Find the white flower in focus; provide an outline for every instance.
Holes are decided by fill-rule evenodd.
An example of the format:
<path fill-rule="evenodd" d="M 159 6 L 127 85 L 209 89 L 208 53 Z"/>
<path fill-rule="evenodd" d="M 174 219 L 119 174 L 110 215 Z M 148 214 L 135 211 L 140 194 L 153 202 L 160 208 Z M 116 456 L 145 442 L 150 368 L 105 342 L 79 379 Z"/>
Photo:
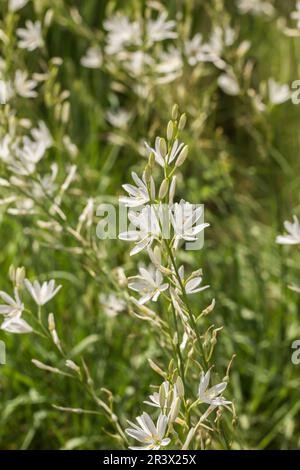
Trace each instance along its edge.
<path fill-rule="evenodd" d="M 30 0 L 9 0 L 8 7 L 9 11 L 15 12 L 19 10 L 25 6 L 28 2 Z"/>
<path fill-rule="evenodd" d="M 133 428 L 127 428 L 125 431 L 129 436 L 135 439 L 144 444 L 144 446 L 136 447 L 128 447 L 133 450 L 157 450 L 168 445 L 170 443 L 170 439 L 165 437 L 168 421 L 167 416 L 160 414 L 156 426 L 153 422 L 151 418 L 147 413 L 143 413 L 142 415 L 136 418 L 136 420 L 139 426 L 129 421 L 128 422 Z"/>
<path fill-rule="evenodd" d="M 274 8 L 272 4 L 267 1 L 261 0 L 237 0 L 237 5 L 240 12 L 242 14 L 253 13 L 251 14 L 257 15 L 264 14 L 268 16 L 272 16 L 274 12 Z"/>
<path fill-rule="evenodd" d="M 34 24 L 31 20 L 27 20 L 25 24 L 27 28 L 19 28 L 15 31 L 20 39 L 18 43 L 18 47 L 24 49 L 31 51 L 43 46 L 44 42 L 43 41 L 41 29 L 41 25 L 40 21 L 36 21 Z"/>
<path fill-rule="evenodd" d="M 202 373 L 199 386 L 199 399 L 203 402 L 215 406 L 221 406 L 231 404 L 231 402 L 226 400 L 221 396 L 220 396 L 227 386 L 227 382 L 222 382 L 208 389 L 209 382 L 210 378 L 210 369 L 206 374 Z"/>
<path fill-rule="evenodd" d="M 221 88 L 223 92 L 231 96 L 235 96 L 239 94 L 240 92 L 240 88 L 238 83 L 236 79 L 233 75 L 225 73 L 221 74 L 218 78 L 218 84 L 220 88 Z"/>
<path fill-rule="evenodd" d="M 136 230 L 129 230 L 125 232 L 119 234 L 119 239 L 127 241 L 133 241 L 137 243 L 130 253 L 130 256 L 134 255 L 146 248 L 151 247 L 151 245 L 155 239 L 159 239 L 161 232 L 159 223 L 159 219 L 161 212 L 161 206 L 156 206 L 158 210 L 158 216 L 154 206 L 147 205 L 138 213 L 131 211 L 129 212 L 128 217 L 131 222 L 136 228 Z"/>
<path fill-rule="evenodd" d="M 280 104 L 286 101 L 290 98 L 291 95 L 289 87 L 286 83 L 282 85 L 278 83 L 272 78 L 271 77 L 268 81 L 269 98 L 271 103 L 277 105 L 275 104 Z"/>
<path fill-rule="evenodd" d="M 2 291 L 0 291 L 0 297 L 5 303 L 4 305 L 0 305 L 0 314 L 10 317 L 16 317 L 21 315 L 24 309 L 24 304 L 21 302 L 17 288 L 14 289 L 14 294 L 15 298 L 12 297 L 6 293 Z"/>
<path fill-rule="evenodd" d="M 286 230 L 288 233 L 287 235 L 277 236 L 276 241 L 276 243 L 284 245 L 289 245 L 300 244 L 300 226 L 298 218 L 294 215 L 293 218 L 293 222 L 286 221 L 284 222 L 284 226 Z"/>
<path fill-rule="evenodd" d="M 113 126 L 120 129 L 126 129 L 131 118 L 132 114 L 124 109 L 119 108 L 118 110 L 112 111 L 107 111 L 106 116 L 107 121 Z"/>
<path fill-rule="evenodd" d="M 104 294 L 100 294 L 99 297 L 99 301 L 104 310 L 105 313 L 108 317 L 113 318 L 117 316 L 120 313 L 125 310 L 126 305 L 124 301 L 113 294 L 106 295 Z"/>
<path fill-rule="evenodd" d="M 103 60 L 102 53 L 100 48 L 95 46 L 96 47 L 91 47 L 87 49 L 85 56 L 82 57 L 80 61 L 81 65 L 87 68 L 96 69 L 101 67 Z"/>
<path fill-rule="evenodd" d="M 28 81 L 28 75 L 27 71 L 17 70 L 15 74 L 15 79 L 14 83 L 17 94 L 23 97 L 28 98 L 33 98 L 37 96 L 37 92 L 33 90 L 37 85 L 37 81 L 30 79 Z"/>
<path fill-rule="evenodd" d="M 120 197 L 120 202 L 124 204 L 128 207 L 137 207 L 145 204 L 150 201 L 150 197 L 154 199 L 155 195 L 155 190 L 154 181 L 152 176 L 150 182 L 150 195 L 149 193 L 145 178 L 143 174 L 143 179 L 140 179 L 136 173 L 132 171 L 132 178 L 136 186 L 130 184 L 126 184 L 122 185 L 123 189 L 129 194 L 129 197 Z"/>
<path fill-rule="evenodd" d="M 50 280 L 49 282 L 45 282 L 41 285 L 37 280 L 32 283 L 26 278 L 24 282 L 28 291 L 37 305 L 42 306 L 51 300 L 58 292 L 62 288 L 61 284 L 55 287 L 55 280 Z"/>
<path fill-rule="evenodd" d="M 134 276 L 129 278 L 128 287 L 133 290 L 137 292 L 142 296 L 139 300 L 139 304 L 143 304 L 150 300 L 157 301 L 159 295 L 169 287 L 169 283 L 163 283 L 163 276 L 161 272 L 157 269 L 152 269 L 150 268 L 146 269 L 141 267 L 139 270 L 140 275 Z"/>
<path fill-rule="evenodd" d="M 200 232 L 204 230 L 204 229 L 210 225 L 207 223 L 197 223 L 203 214 L 203 210 L 202 206 L 198 207 L 183 200 L 181 200 L 180 203 L 175 203 L 170 213 L 171 221 L 174 230 L 175 238 L 174 246 L 177 246 L 178 242 L 182 239 L 186 241 L 196 241 Z"/>
<path fill-rule="evenodd" d="M 166 12 L 161 12 L 155 20 L 152 19 L 148 20 L 146 28 L 147 32 L 147 38 L 149 43 L 151 44 L 155 42 L 159 42 L 168 39 L 177 37 L 177 33 L 172 30 L 176 27 L 176 22 L 172 20 L 166 21 L 168 16 Z"/>
<path fill-rule="evenodd" d="M 298 0 L 296 4 L 296 10 L 292 12 L 290 16 L 291 16 L 292 19 L 297 21 L 297 27 L 300 28 L 300 1 Z"/>

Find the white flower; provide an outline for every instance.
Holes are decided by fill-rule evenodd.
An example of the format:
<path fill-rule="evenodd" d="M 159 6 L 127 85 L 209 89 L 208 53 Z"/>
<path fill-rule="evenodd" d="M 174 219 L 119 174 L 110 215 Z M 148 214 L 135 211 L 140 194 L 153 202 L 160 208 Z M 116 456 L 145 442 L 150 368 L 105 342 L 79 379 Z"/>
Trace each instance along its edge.
<path fill-rule="evenodd" d="M 274 8 L 272 4 L 271 5 L 268 1 L 258 0 L 237 0 L 237 2 L 238 8 L 241 14 L 251 13 L 255 15 L 264 14 L 271 17 L 274 12 Z"/>
<path fill-rule="evenodd" d="M 41 31 L 41 25 L 40 21 L 36 21 L 34 24 L 31 20 L 27 20 L 25 24 L 27 28 L 17 28 L 16 32 L 20 39 L 18 43 L 18 47 L 32 51 L 44 45 Z"/>
<path fill-rule="evenodd" d="M 50 280 L 49 282 L 45 282 L 41 285 L 37 280 L 32 283 L 26 278 L 24 282 L 27 289 L 36 303 L 36 304 L 41 306 L 45 304 L 51 300 L 58 292 L 62 286 L 60 285 L 55 288 L 55 280 Z"/>
<path fill-rule="evenodd" d="M 13 318 L 9 318 L 4 321 L 1 325 L 1 329 L 9 333 L 18 334 L 24 334 L 29 333 L 33 331 L 32 327 L 24 320 L 22 318 L 14 317 Z"/>
<path fill-rule="evenodd" d="M 22 313 L 24 309 L 24 304 L 21 302 L 17 288 L 14 289 L 14 294 L 15 298 L 12 297 L 6 293 L 2 291 L 0 291 L 0 297 L 5 303 L 5 305 L 0 305 L 0 314 L 5 315 L 3 316 L 13 317 L 20 316 Z"/>
<path fill-rule="evenodd" d="M 156 79 L 156 84 L 165 84 L 171 82 L 180 76 L 182 72 L 183 62 L 181 52 L 177 48 L 173 46 L 169 46 L 167 51 L 162 51 L 159 57 L 159 63 L 155 67 L 155 72 L 159 75 Z"/>
<path fill-rule="evenodd" d="M 9 0 L 8 7 L 9 11 L 10 11 L 14 12 L 19 10 L 25 6 L 28 2 L 30 0 Z"/>
<path fill-rule="evenodd" d="M 221 88 L 223 92 L 229 95 L 234 96 L 238 95 L 240 92 L 240 88 L 238 83 L 236 79 L 233 75 L 224 73 L 225 74 L 221 74 L 218 78 L 218 84 L 220 88 Z"/>
<path fill-rule="evenodd" d="M 210 370 L 204 375 L 203 371 L 202 373 L 199 386 L 199 399 L 203 402 L 215 406 L 220 406 L 230 404 L 231 402 L 226 400 L 220 396 L 227 386 L 227 382 L 222 382 L 208 389 L 209 382 L 210 378 Z"/>
<path fill-rule="evenodd" d="M 161 272 L 157 269 L 152 269 L 150 266 L 147 271 L 147 269 L 140 267 L 139 270 L 140 275 L 134 276 L 129 278 L 128 287 L 133 290 L 141 294 L 142 297 L 139 299 L 139 303 L 143 304 L 150 300 L 151 300 L 156 302 L 161 292 L 165 291 L 169 287 L 169 283 L 163 283 L 163 276 Z"/>
<path fill-rule="evenodd" d="M 159 239 L 161 232 L 159 222 L 159 218 L 161 211 L 161 205 L 157 206 L 153 206 L 147 205 L 138 213 L 131 211 L 129 212 L 128 217 L 133 225 L 136 227 L 136 230 L 129 230 L 125 232 L 119 234 L 119 239 L 127 241 L 135 241 L 136 243 L 135 247 L 130 251 L 130 256 L 137 254 L 145 248 L 151 247 L 151 245 L 155 239 Z M 158 216 L 155 210 L 155 207 L 159 208 L 158 209 Z"/>
<path fill-rule="evenodd" d="M 6 104 L 12 96 L 13 94 L 11 83 L 3 80 L 0 80 L 0 104 Z"/>
<path fill-rule="evenodd" d="M 268 81 L 269 97 L 271 103 L 274 104 L 280 104 L 288 100 L 291 96 L 289 87 L 286 83 L 282 85 L 278 83 L 272 78 L 271 77 Z"/>
<path fill-rule="evenodd" d="M 140 26 L 138 22 L 131 22 L 127 16 L 119 14 L 117 14 L 104 21 L 103 25 L 105 30 L 108 32 L 106 40 L 107 44 L 105 50 L 107 54 L 116 54 L 123 51 L 127 45 L 137 45 L 141 44 L 141 31 Z"/>
<path fill-rule="evenodd" d="M 140 179 L 136 173 L 132 171 L 132 179 L 134 180 L 136 187 L 131 184 L 126 184 L 122 185 L 123 189 L 129 194 L 129 197 L 120 197 L 120 202 L 124 204 L 128 207 L 137 207 L 141 205 L 145 204 L 150 201 L 150 197 L 155 198 L 155 188 L 153 178 L 151 178 L 150 183 L 150 189 L 151 195 L 149 194 L 147 186 L 144 175 L 143 174 L 143 179 Z"/>
<path fill-rule="evenodd" d="M 172 224 L 174 231 L 175 236 L 175 240 L 174 244 L 176 247 L 180 239 L 187 241 L 196 241 L 198 234 L 210 225 L 207 223 L 197 223 L 203 214 L 203 210 L 202 206 L 197 207 L 181 199 L 180 203 L 175 203 L 170 214 Z"/>
<path fill-rule="evenodd" d="M 105 313 L 108 317 L 113 318 L 117 316 L 120 312 L 124 311 L 126 305 L 124 301 L 113 294 L 105 295 L 106 294 L 101 294 L 100 293 L 99 298 L 100 303 L 103 308 Z"/>
<path fill-rule="evenodd" d="M 288 221 L 284 221 L 284 226 L 286 230 L 288 233 L 287 235 L 277 236 L 276 241 L 276 243 L 285 245 L 289 245 L 300 244 L 300 225 L 297 217 L 294 214 L 293 218 L 294 222 L 292 223 Z"/>
<path fill-rule="evenodd" d="M 87 68 L 96 69 L 101 67 L 103 60 L 101 49 L 98 47 L 91 47 L 87 49 L 85 56 L 82 57 L 80 61 L 81 65 Z"/>
<path fill-rule="evenodd" d="M 31 129 L 31 134 L 33 138 L 34 138 L 36 142 L 40 142 L 44 145 L 45 149 L 47 149 L 51 147 L 53 143 L 53 140 L 51 135 L 46 125 L 43 121 L 39 121 L 38 123 L 38 127 Z"/>
<path fill-rule="evenodd" d="M 296 4 L 296 10 L 291 13 L 291 18 L 297 21 L 297 27 L 300 28 L 300 1 L 298 0 Z"/>
<path fill-rule="evenodd" d="M 135 450 L 157 450 L 168 445 L 170 443 L 170 439 L 165 437 L 166 430 L 168 422 L 168 417 L 160 413 L 156 426 L 153 422 L 151 418 L 147 413 L 143 413 L 142 415 L 136 418 L 136 420 L 139 426 L 129 421 L 128 422 L 132 427 L 125 430 L 128 435 L 133 438 L 144 444 L 144 446 L 136 447 L 129 447 L 130 449 Z"/>
<path fill-rule="evenodd" d="M 188 278 L 186 282 L 185 283 L 184 276 L 184 266 L 182 265 L 178 270 L 181 280 L 184 285 L 185 293 L 189 295 L 197 293 L 206 289 L 210 287 L 208 285 L 200 287 L 198 286 L 201 284 L 202 280 L 202 276 L 195 273 L 193 276 L 193 274 Z"/>
<path fill-rule="evenodd" d="M 19 334 L 28 333 L 32 331 L 31 326 L 24 320 L 21 317 L 24 307 L 23 303 L 21 302 L 17 288 L 14 288 L 14 298 L 10 296 L 6 293 L 2 291 L 0 293 L 0 297 L 5 303 L 4 305 L 0 305 L 0 312 L 5 318 L 4 322 L 2 323 L 0 328 L 5 331 L 11 333 Z"/>
<path fill-rule="evenodd" d="M 27 98 L 33 98 L 37 96 L 37 92 L 33 89 L 37 86 L 37 81 L 30 79 L 28 81 L 28 75 L 27 71 L 17 70 L 15 74 L 15 79 L 14 83 L 16 92 L 21 96 Z"/>
<path fill-rule="evenodd" d="M 119 108 L 118 110 L 114 111 L 107 111 L 106 116 L 106 118 L 111 125 L 117 128 L 122 129 L 126 129 L 131 118 L 132 114 L 124 109 Z"/>
<path fill-rule="evenodd" d="M 155 142 L 155 148 L 150 147 L 146 141 L 145 145 L 149 153 L 153 153 L 158 164 L 163 167 L 165 166 L 165 161 L 168 165 L 169 164 L 177 157 L 184 146 L 184 144 L 179 142 L 177 139 L 174 142 L 171 149 L 168 153 L 166 153 L 163 144 L 162 146 L 163 139 L 160 138 L 162 137 L 156 137 Z"/>
<path fill-rule="evenodd" d="M 161 41 L 171 38 L 176 38 L 178 33 L 172 31 L 176 25 L 176 22 L 172 20 L 166 21 L 168 16 L 166 12 L 161 12 L 155 20 L 149 18 L 147 25 L 147 38 L 150 44 Z"/>

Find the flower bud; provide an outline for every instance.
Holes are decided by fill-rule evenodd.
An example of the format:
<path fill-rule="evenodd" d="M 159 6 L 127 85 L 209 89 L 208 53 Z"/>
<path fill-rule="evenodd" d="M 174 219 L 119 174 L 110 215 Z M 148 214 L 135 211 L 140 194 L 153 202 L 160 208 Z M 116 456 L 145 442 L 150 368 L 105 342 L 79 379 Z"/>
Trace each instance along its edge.
<path fill-rule="evenodd" d="M 177 119 L 178 115 L 178 105 L 176 104 L 175 103 L 172 109 L 172 119 L 175 120 Z"/>
<path fill-rule="evenodd" d="M 163 409 L 165 406 L 166 394 L 164 384 L 165 383 L 161 384 L 159 391 L 159 401 L 161 409 Z"/>
<path fill-rule="evenodd" d="M 187 157 L 188 153 L 188 147 L 186 144 L 181 151 L 178 157 L 176 162 L 175 167 L 179 167 L 183 164 Z"/>
<path fill-rule="evenodd" d="M 164 158 L 166 156 L 167 152 L 167 146 L 166 142 L 164 138 L 160 138 L 159 142 L 160 144 L 160 152 L 162 157 Z"/>
<path fill-rule="evenodd" d="M 180 397 L 177 397 L 175 401 L 173 401 L 170 412 L 170 422 L 174 422 L 179 414 L 181 401 Z"/>
<path fill-rule="evenodd" d="M 172 140 L 173 136 L 174 129 L 174 125 L 172 121 L 169 121 L 167 128 L 167 140 L 170 141 Z"/>
<path fill-rule="evenodd" d="M 178 128 L 180 131 L 183 130 L 186 124 L 187 118 L 185 113 L 183 114 L 182 114 L 179 121 Z"/>
<path fill-rule="evenodd" d="M 162 183 L 159 190 L 159 199 L 163 199 L 166 195 L 168 190 L 169 185 L 169 181 L 168 178 L 165 178 Z"/>
<path fill-rule="evenodd" d="M 184 395 L 184 387 L 183 382 L 180 376 L 179 375 L 176 381 L 176 386 L 178 394 L 179 397 L 183 397 Z"/>

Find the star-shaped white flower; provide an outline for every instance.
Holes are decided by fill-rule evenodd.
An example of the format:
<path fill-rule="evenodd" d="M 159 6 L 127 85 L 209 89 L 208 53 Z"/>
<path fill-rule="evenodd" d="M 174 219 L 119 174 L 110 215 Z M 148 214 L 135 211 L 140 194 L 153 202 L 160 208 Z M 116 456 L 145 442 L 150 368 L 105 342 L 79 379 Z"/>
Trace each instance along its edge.
<path fill-rule="evenodd" d="M 298 218 L 294 215 L 293 218 L 293 222 L 286 221 L 284 222 L 284 226 L 288 234 L 284 235 L 277 236 L 276 241 L 276 243 L 284 245 L 291 245 L 300 244 L 300 226 Z"/>
<path fill-rule="evenodd" d="M 209 383 L 210 379 L 210 369 L 205 375 L 202 371 L 199 387 L 199 398 L 201 401 L 210 405 L 217 406 L 229 405 L 231 402 L 226 400 L 221 396 L 220 396 L 227 386 L 227 382 L 222 382 L 210 388 L 208 388 Z"/>
<path fill-rule="evenodd" d="M 135 439 L 144 444 L 144 445 L 138 447 L 132 446 L 128 447 L 133 450 L 157 450 L 168 445 L 170 442 L 170 438 L 165 437 L 166 430 L 168 422 L 168 417 L 160 413 L 156 426 L 150 416 L 146 413 L 143 413 L 142 415 L 136 418 L 136 420 L 139 426 L 129 421 L 128 422 L 133 428 L 127 428 L 125 431 L 129 436 Z"/>
<path fill-rule="evenodd" d="M 34 24 L 31 20 L 27 20 L 25 24 L 27 28 L 18 28 L 16 31 L 17 35 L 20 39 L 18 43 L 18 47 L 24 49 L 31 51 L 43 46 L 44 42 L 43 41 L 40 21 L 36 21 Z"/>
<path fill-rule="evenodd" d="M 169 284 L 163 282 L 163 276 L 161 272 L 157 269 L 151 269 L 151 266 L 147 269 L 141 267 L 139 270 L 139 275 L 131 277 L 129 279 L 128 287 L 133 290 L 141 294 L 141 297 L 139 301 L 140 304 L 143 304 L 150 300 L 157 301 L 160 294 L 164 291 L 168 289 Z"/>
<path fill-rule="evenodd" d="M 51 300 L 58 292 L 62 286 L 60 285 L 55 288 L 55 280 L 50 280 L 49 282 L 45 282 L 41 285 L 37 280 L 32 283 L 26 278 L 24 282 L 27 289 L 38 306 L 42 306 Z"/>

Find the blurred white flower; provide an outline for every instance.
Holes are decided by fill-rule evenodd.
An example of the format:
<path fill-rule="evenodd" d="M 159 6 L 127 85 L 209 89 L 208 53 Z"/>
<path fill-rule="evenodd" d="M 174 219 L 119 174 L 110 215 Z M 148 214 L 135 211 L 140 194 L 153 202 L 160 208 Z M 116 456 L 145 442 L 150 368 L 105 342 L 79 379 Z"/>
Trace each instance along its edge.
<path fill-rule="evenodd" d="M 118 108 L 120 109 L 114 110 L 110 110 L 106 112 L 106 118 L 109 123 L 113 126 L 120 129 L 124 129 L 123 130 L 127 128 L 131 118 L 132 114 L 124 109 Z"/>
<path fill-rule="evenodd" d="M 4 321 L 1 325 L 1 329 L 9 333 L 18 334 L 24 334 L 29 333 L 33 331 L 32 327 L 24 320 L 25 319 L 15 317 L 13 318 L 9 318 Z"/>
<path fill-rule="evenodd" d="M 143 413 L 142 415 L 136 418 L 136 420 L 139 426 L 138 426 L 128 420 L 128 424 L 133 428 L 127 428 L 125 431 L 129 436 L 135 439 L 144 444 L 144 446 L 137 447 L 133 446 L 129 447 L 130 449 L 135 450 L 157 450 L 168 445 L 170 442 L 170 438 L 166 438 L 165 435 L 168 423 L 168 417 L 160 413 L 156 426 L 151 418 L 147 413 Z"/>
<path fill-rule="evenodd" d="M 159 57 L 159 61 L 155 68 L 155 72 L 160 75 L 156 79 L 156 84 L 161 84 L 170 83 L 181 75 L 183 66 L 183 62 L 181 53 L 175 46 L 170 46 L 166 51 L 162 51 Z"/>
<path fill-rule="evenodd" d="M 269 98 L 271 103 L 274 104 L 280 104 L 290 99 L 291 95 L 289 86 L 286 84 L 282 85 L 278 83 L 272 78 L 271 77 L 268 81 Z"/>
<path fill-rule="evenodd" d="M 149 19 L 146 26 L 148 42 L 151 44 L 155 42 L 163 41 L 163 40 L 177 37 L 177 33 L 172 30 L 176 27 L 176 22 L 172 20 L 167 20 L 168 13 L 164 11 L 159 14 L 156 19 Z"/>
<path fill-rule="evenodd" d="M 218 78 L 218 84 L 220 88 L 221 88 L 223 92 L 229 95 L 234 96 L 238 95 L 240 92 L 240 88 L 238 83 L 235 77 L 231 74 L 223 73 Z"/>
<path fill-rule="evenodd" d="M 103 60 L 103 58 L 102 53 L 100 48 L 96 46 L 87 49 L 86 54 L 82 57 L 80 61 L 81 65 L 87 68 L 89 68 L 96 69 L 101 67 Z"/>
<path fill-rule="evenodd" d="M 137 45 L 141 44 L 141 31 L 139 23 L 135 21 L 131 23 L 127 16 L 119 14 L 117 14 L 104 21 L 103 25 L 105 30 L 108 32 L 106 39 L 107 47 L 106 45 L 105 52 L 108 54 L 116 54 L 121 52 L 129 45 Z"/>
<path fill-rule="evenodd" d="M 0 314 L 11 317 L 13 317 L 21 315 L 24 309 L 24 304 L 21 302 L 17 287 L 14 290 L 14 298 L 2 291 L 0 291 L 0 297 L 5 303 L 4 305 L 0 305 Z"/>
<path fill-rule="evenodd" d="M 0 104 L 6 104 L 9 100 L 12 97 L 13 93 L 12 87 L 10 82 L 4 80 L 0 80 Z"/>
<path fill-rule="evenodd" d="M 34 24 L 31 20 L 27 20 L 25 24 L 27 28 L 18 28 L 16 31 L 17 35 L 20 39 L 18 43 L 18 47 L 32 51 L 38 48 L 43 46 L 44 42 L 43 41 L 41 29 L 41 25 L 40 21 L 36 21 Z"/>
<path fill-rule="evenodd" d="M 286 230 L 288 233 L 287 235 L 277 236 L 276 241 L 276 243 L 285 245 L 289 245 L 300 244 L 300 226 L 298 218 L 294 215 L 293 218 L 293 222 L 286 221 L 284 222 L 284 226 Z"/>
<path fill-rule="evenodd" d="M 120 313 L 125 310 L 126 305 L 124 300 L 119 298 L 114 294 L 104 295 L 106 294 L 100 294 L 99 297 L 99 301 L 105 313 L 108 317 L 113 318 L 115 317 Z"/>
<path fill-rule="evenodd" d="M 50 280 L 49 282 L 45 282 L 41 285 L 37 280 L 32 283 L 26 278 L 24 282 L 28 291 L 37 305 L 42 306 L 51 300 L 58 292 L 62 288 L 61 284 L 55 287 L 55 280 Z"/>
<path fill-rule="evenodd" d="M 130 256 L 134 255 L 146 248 L 151 247 L 151 245 L 155 239 L 158 239 L 161 233 L 160 227 L 159 220 L 161 213 L 161 206 L 157 206 L 158 214 L 156 212 L 154 206 L 147 205 L 138 213 L 131 211 L 128 212 L 128 217 L 131 222 L 136 228 L 136 230 L 128 230 L 125 232 L 119 234 L 119 239 L 127 241 L 135 241 L 136 243 L 135 247 L 130 251 Z"/>
<path fill-rule="evenodd" d="M 14 12 L 19 10 L 25 6 L 28 2 L 30 0 L 9 0 L 8 7 L 9 11 L 10 11 Z"/>
<path fill-rule="evenodd" d="M 163 275 L 158 269 L 154 269 L 153 270 L 151 266 L 147 269 L 140 267 L 139 270 L 140 275 L 134 276 L 129 278 L 128 287 L 133 290 L 141 294 L 142 297 L 139 299 L 139 303 L 143 304 L 150 300 L 156 301 L 161 293 L 162 292 L 168 289 L 169 285 L 168 283 L 163 283 Z"/>
<path fill-rule="evenodd" d="M 220 406 L 224 405 L 231 404 L 231 402 L 226 400 L 221 396 L 220 396 L 227 386 L 227 382 L 222 382 L 208 389 L 210 378 L 210 369 L 206 374 L 202 373 L 199 386 L 199 390 L 198 394 L 201 401 L 210 405 L 216 406 Z"/>
<path fill-rule="evenodd" d="M 291 17 L 292 19 L 297 21 L 297 27 L 300 28 L 300 0 L 298 0 L 296 4 L 296 10 L 291 13 Z"/>
<path fill-rule="evenodd" d="M 15 89 L 18 95 L 19 95 L 26 98 L 33 98 L 37 96 L 37 92 L 33 89 L 38 85 L 37 81 L 30 79 L 28 79 L 28 72 L 26 71 L 20 70 L 16 70 L 14 83 Z"/>
<path fill-rule="evenodd" d="M 132 171 L 132 178 L 136 186 L 130 184 L 126 184 L 122 185 L 123 189 L 129 194 L 129 197 L 125 196 L 119 198 L 120 203 L 124 204 L 128 207 L 137 207 L 145 204 L 150 201 L 150 197 L 154 199 L 155 195 L 155 190 L 154 181 L 152 176 L 150 180 L 149 191 L 148 190 L 147 184 L 145 180 L 145 176 L 143 174 L 143 179 L 140 179 L 136 173 Z"/>
<path fill-rule="evenodd" d="M 251 13 L 255 15 L 257 15 L 264 14 L 268 16 L 272 16 L 274 12 L 275 11 L 273 6 L 269 1 L 259 0 L 237 0 L 237 5 L 239 10 L 241 14 Z"/>

